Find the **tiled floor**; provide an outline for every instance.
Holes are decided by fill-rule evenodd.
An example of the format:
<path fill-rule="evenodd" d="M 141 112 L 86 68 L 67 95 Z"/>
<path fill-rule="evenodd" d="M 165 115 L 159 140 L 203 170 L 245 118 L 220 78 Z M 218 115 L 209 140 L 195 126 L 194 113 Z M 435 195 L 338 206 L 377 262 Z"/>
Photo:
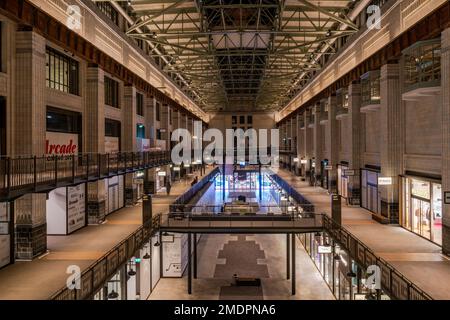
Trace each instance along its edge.
<path fill-rule="evenodd" d="M 355 236 L 369 247 L 378 255 L 384 258 L 420 288 L 436 299 L 450 300 L 450 261 L 446 256 L 442 255 L 440 247 L 398 226 L 383 225 L 373 221 L 370 212 L 361 208 L 348 207 L 343 203 L 343 225 Z M 285 170 L 281 170 L 277 173 L 316 206 L 317 212 L 330 214 L 330 197 L 325 189 L 310 187 L 306 182 L 302 182 L 300 178 Z"/>
<path fill-rule="evenodd" d="M 199 256 L 198 279 L 193 280 L 193 295 L 187 295 L 187 277 L 176 279 L 162 279 L 149 299 L 154 300 L 173 300 L 177 299 L 190 300 L 204 299 L 211 300 L 227 299 L 250 300 L 330 300 L 335 299 L 328 287 L 299 242 L 297 242 L 296 260 L 297 272 L 297 292 L 296 296 L 291 296 L 291 282 L 286 279 L 286 235 L 247 235 L 244 243 L 241 238 L 237 243 L 238 236 L 226 235 L 203 235 L 199 243 L 198 252 Z M 234 273 L 241 277 L 260 277 L 262 281 L 262 289 L 232 287 Z"/>
<path fill-rule="evenodd" d="M 88 267 L 106 253 L 140 227 L 142 223 L 142 209 L 140 204 L 134 207 L 122 209 L 108 216 L 106 223 L 98 226 L 88 226 L 68 236 L 48 236 L 48 244 L 49 254 L 30 262 L 18 262 L 0 270 L 0 300 L 13 299 L 28 299 L 32 300 L 47 299 L 65 285 L 67 277 L 66 270 L 69 265 L 78 265 L 82 270 Z M 153 202 L 153 213 L 167 212 L 169 204 L 191 187 L 191 181 L 184 180 L 173 184 L 170 197 L 164 194 L 155 195 Z M 209 168 L 207 174 L 213 169 Z"/>

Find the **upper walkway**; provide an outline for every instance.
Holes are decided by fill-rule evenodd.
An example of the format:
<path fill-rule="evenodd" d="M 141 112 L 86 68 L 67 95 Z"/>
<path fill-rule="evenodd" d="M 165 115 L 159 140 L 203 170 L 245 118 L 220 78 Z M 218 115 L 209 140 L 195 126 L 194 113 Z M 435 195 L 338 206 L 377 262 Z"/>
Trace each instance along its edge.
<path fill-rule="evenodd" d="M 439 246 L 399 226 L 391 225 L 382 225 L 372 220 L 372 216 L 370 212 L 360 207 L 351 207 L 346 205 L 343 200 L 342 211 L 343 227 L 375 253 L 375 254 L 389 263 L 417 286 L 435 299 L 450 300 L 450 259 L 443 254 Z M 324 213 L 331 217 L 331 198 L 327 191 L 321 188 L 311 186 L 287 170 L 280 170 L 277 174 L 284 179 L 316 207 L 316 212 Z"/>
<path fill-rule="evenodd" d="M 0 270 L 0 300 L 24 299 L 29 300 L 43 300 L 48 299 L 59 290 L 64 287 L 68 276 L 66 272 L 68 266 L 75 265 L 79 266 L 83 272 L 104 257 L 107 257 L 113 248 L 117 247 L 123 240 L 127 239 L 142 227 L 142 204 L 136 206 L 124 208 L 108 216 L 105 224 L 88 226 L 68 236 L 48 236 L 48 254 L 31 262 L 17 262 Z M 170 196 L 163 194 L 153 196 L 153 210 L 154 214 L 168 212 L 170 204 L 179 196 L 188 190 L 191 186 L 191 180 L 183 180 L 173 184 Z M 212 168 L 207 168 L 206 173 L 210 172 Z"/>

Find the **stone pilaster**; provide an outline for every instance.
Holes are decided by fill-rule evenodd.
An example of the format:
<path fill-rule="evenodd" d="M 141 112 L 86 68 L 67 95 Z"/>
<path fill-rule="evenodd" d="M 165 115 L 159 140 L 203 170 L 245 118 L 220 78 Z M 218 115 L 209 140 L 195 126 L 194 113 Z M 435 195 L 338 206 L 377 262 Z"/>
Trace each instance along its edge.
<path fill-rule="evenodd" d="M 393 181 L 393 185 L 389 186 L 380 186 L 381 196 L 381 206 L 382 216 L 387 219 L 390 223 L 399 223 L 399 176 L 402 172 L 403 134 L 403 122 L 400 77 L 400 68 L 398 64 L 388 64 L 381 67 L 381 96 L 380 125 L 381 141 L 380 146 L 381 168 L 381 175 L 384 177 L 392 177 Z"/>
<path fill-rule="evenodd" d="M 104 85 L 104 71 L 96 66 L 89 66 L 87 72 L 86 108 L 86 115 L 84 118 L 86 139 L 84 139 L 86 146 L 86 151 L 92 153 L 105 153 L 105 108 Z"/>
<path fill-rule="evenodd" d="M 13 119 L 12 135 L 14 143 L 11 147 L 11 154 L 16 156 L 27 155 L 42 156 L 45 152 L 46 116 L 45 94 L 46 86 L 45 66 L 46 62 L 46 48 L 45 39 L 33 31 L 20 31 L 16 33 L 15 56 L 15 104 L 12 109 Z M 14 201 L 15 241 L 15 255 L 17 259 L 30 260 L 46 252 L 47 247 L 46 228 L 46 194 L 28 194 Z"/>
<path fill-rule="evenodd" d="M 361 164 L 361 148 L 360 150 L 361 142 L 361 114 L 360 110 L 361 104 L 361 85 L 353 82 L 349 87 L 349 119 L 350 133 L 349 137 L 350 141 L 346 141 L 349 145 L 349 152 L 350 156 L 349 161 L 349 168 L 355 171 L 355 176 L 349 177 L 348 192 L 348 200 L 350 205 L 360 205 L 360 196 L 361 192 L 360 185 L 360 178 L 359 176 Z"/>
<path fill-rule="evenodd" d="M 124 91 L 124 123 L 123 125 L 124 129 L 123 142 L 124 148 L 126 152 L 137 152 L 137 133 L 136 92 L 136 88 L 132 86 L 125 86 Z M 125 175 L 125 204 L 128 206 L 132 206 L 136 204 L 138 199 L 137 190 L 137 186 L 134 182 L 134 173 L 129 173 Z"/>
<path fill-rule="evenodd" d="M 332 166 L 332 170 L 328 172 L 329 186 L 329 193 L 337 193 L 337 166 L 339 162 L 339 140 L 338 120 L 336 119 L 337 113 L 337 101 L 336 96 L 330 96 L 328 99 L 329 106 L 328 117 L 328 123 L 326 127 L 326 143 L 328 146 L 327 150 L 329 155 L 329 165 Z"/>
<path fill-rule="evenodd" d="M 146 122 L 148 130 L 148 136 L 150 139 L 151 147 L 155 147 L 156 145 L 156 124 L 155 111 L 155 107 L 156 99 L 153 97 L 149 97 L 145 100 L 147 112 L 146 115 Z"/>
<path fill-rule="evenodd" d="M 321 105 L 317 103 L 314 107 L 314 118 L 313 141 L 313 151 L 315 162 L 315 175 L 317 180 L 320 180 L 322 176 L 321 167 L 321 162 L 323 158 L 323 149 L 322 130 L 320 122 L 321 120 Z"/>
<path fill-rule="evenodd" d="M 166 150 L 168 150 L 170 146 L 170 111 L 171 107 L 167 104 L 162 104 L 161 114 L 160 129 L 162 129 L 162 138 L 166 143 Z"/>
<path fill-rule="evenodd" d="M 86 115 L 84 118 L 85 146 L 86 153 L 105 153 L 105 111 L 104 88 L 104 71 L 96 66 L 93 65 L 88 67 L 87 73 L 86 100 Z M 106 212 L 106 190 L 104 181 L 88 182 L 87 191 L 87 215 L 89 224 L 100 224 L 105 220 Z"/>
<path fill-rule="evenodd" d="M 134 182 L 134 173 L 129 173 L 125 174 L 125 205 L 128 206 L 135 206 L 138 200 L 138 193 L 137 186 Z"/>
<path fill-rule="evenodd" d="M 442 47 L 441 51 L 442 73 L 442 121 L 442 187 L 443 192 L 450 191 L 450 29 L 446 29 L 442 34 Z M 443 221 L 442 232 L 443 236 L 442 243 L 442 249 L 445 254 L 450 255 L 450 204 L 445 204 L 443 200 L 442 206 L 443 212 Z"/>
<path fill-rule="evenodd" d="M 136 95 L 136 88 L 132 86 L 124 86 L 124 105 L 123 109 L 124 113 L 123 118 L 123 143 L 125 152 L 137 152 L 137 130 Z"/>
<path fill-rule="evenodd" d="M 314 144 L 313 141 L 314 132 L 312 128 L 309 128 L 309 120 L 312 115 L 311 114 L 311 110 L 307 110 L 304 114 L 305 127 L 304 132 L 304 142 L 303 146 L 304 148 L 303 153 L 303 157 L 307 162 L 307 163 L 303 165 L 304 169 L 304 177 L 311 182 L 311 170 L 312 170 L 311 166 L 311 162 L 313 155 L 313 148 Z"/>

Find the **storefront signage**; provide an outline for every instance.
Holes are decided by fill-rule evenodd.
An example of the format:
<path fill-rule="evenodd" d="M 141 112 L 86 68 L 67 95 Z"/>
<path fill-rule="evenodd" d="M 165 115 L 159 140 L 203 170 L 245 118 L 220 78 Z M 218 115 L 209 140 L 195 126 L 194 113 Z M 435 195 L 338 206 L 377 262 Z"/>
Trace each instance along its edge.
<path fill-rule="evenodd" d="M 446 192 L 444 192 L 444 203 L 446 204 L 450 204 L 450 191 Z"/>
<path fill-rule="evenodd" d="M 318 246 L 318 253 L 321 254 L 331 254 L 332 252 L 332 247 L 330 246 Z"/>
<path fill-rule="evenodd" d="M 414 180 L 411 180 L 411 194 L 414 196 L 425 199 L 429 200 L 431 198 L 430 189 L 430 183 L 425 181 L 416 180 L 412 179 Z"/>
<path fill-rule="evenodd" d="M 393 184 L 393 180 L 392 177 L 378 177 L 378 185 L 381 186 L 389 186 Z"/>
<path fill-rule="evenodd" d="M 67 198 L 68 198 L 67 211 L 67 230 L 69 234 L 85 226 L 86 219 L 85 218 L 85 185 L 79 185 L 75 187 L 68 187 Z"/>
<path fill-rule="evenodd" d="M 343 171 L 344 175 L 345 176 L 349 177 L 352 176 L 356 176 L 356 171 L 354 170 L 345 170 Z"/>
<path fill-rule="evenodd" d="M 294 158 L 293 161 L 294 162 L 298 163 L 299 162 L 299 158 Z"/>
<path fill-rule="evenodd" d="M 308 162 L 308 160 L 301 160 L 301 164 L 306 165 Z"/>
<path fill-rule="evenodd" d="M 329 171 L 333 170 L 333 166 L 329 165 L 328 165 L 324 167 L 324 170 Z"/>
<path fill-rule="evenodd" d="M 53 132 L 46 132 L 46 155 L 71 155 L 79 152 L 78 143 L 78 135 L 76 134 L 61 133 Z"/>
<path fill-rule="evenodd" d="M 164 177 L 168 174 L 164 171 L 160 171 L 159 173 L 158 171 L 158 176 L 163 177 Z"/>

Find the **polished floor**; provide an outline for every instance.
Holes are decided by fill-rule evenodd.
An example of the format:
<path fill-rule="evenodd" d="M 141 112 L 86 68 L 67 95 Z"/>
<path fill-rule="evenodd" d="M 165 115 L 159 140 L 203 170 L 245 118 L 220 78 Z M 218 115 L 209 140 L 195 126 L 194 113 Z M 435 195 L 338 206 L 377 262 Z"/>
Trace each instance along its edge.
<path fill-rule="evenodd" d="M 83 270 L 87 268 L 127 237 L 138 229 L 142 224 L 142 208 L 140 204 L 136 206 L 124 208 L 107 216 L 107 220 L 104 224 L 96 226 L 88 226 L 68 236 L 48 236 L 48 254 L 30 262 L 17 262 L 0 270 L 0 300 L 24 299 L 29 300 L 45 300 L 65 286 L 67 277 L 66 271 L 68 266 L 74 265 L 78 266 Z M 153 197 L 153 213 L 159 213 L 168 212 L 170 204 L 179 196 L 190 188 L 193 177 L 174 183 L 171 190 L 171 195 L 161 194 Z M 213 169 L 208 167 L 207 174 Z"/>
<path fill-rule="evenodd" d="M 450 259 L 441 253 L 441 247 L 399 226 L 391 225 L 383 225 L 373 220 L 370 212 L 360 207 L 349 207 L 343 202 L 342 212 L 343 226 L 379 256 L 387 261 L 416 285 L 435 299 L 450 300 Z M 277 173 L 316 206 L 316 212 L 325 213 L 331 216 L 331 198 L 327 191 L 321 188 L 311 186 L 290 172 L 280 169 Z"/>
<path fill-rule="evenodd" d="M 297 292 L 295 296 L 291 296 L 291 281 L 287 280 L 286 265 L 286 235 L 202 235 L 198 247 L 198 279 L 193 279 L 193 292 L 191 296 L 187 292 L 187 277 L 174 279 L 166 278 L 161 279 L 149 300 L 196 300 L 200 299 L 209 300 L 333 300 L 334 298 L 331 291 L 297 239 L 296 257 L 297 279 L 296 278 Z M 233 287 L 233 277 L 234 273 L 240 277 L 252 277 L 261 278 L 263 287 Z"/>

